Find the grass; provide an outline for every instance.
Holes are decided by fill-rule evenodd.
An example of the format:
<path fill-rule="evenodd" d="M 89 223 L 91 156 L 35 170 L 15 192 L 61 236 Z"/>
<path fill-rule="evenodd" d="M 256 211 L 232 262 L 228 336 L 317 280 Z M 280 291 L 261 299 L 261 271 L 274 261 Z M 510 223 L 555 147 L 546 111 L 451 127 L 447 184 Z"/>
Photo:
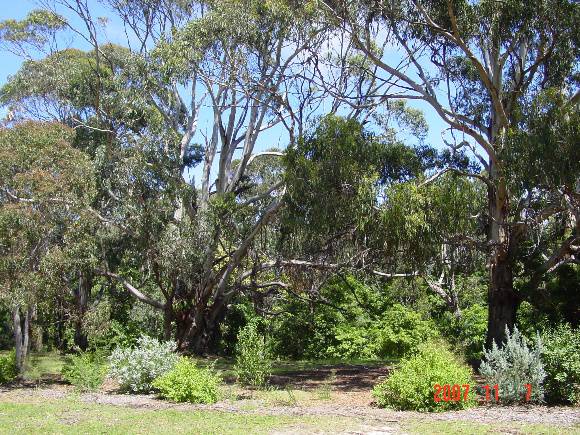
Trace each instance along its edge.
<path fill-rule="evenodd" d="M 25 364 L 25 373 L 24 378 L 27 380 L 36 381 L 44 377 L 49 377 L 60 376 L 61 370 L 65 362 L 65 357 L 59 353 L 54 351 L 52 352 L 36 352 L 29 354 L 29 355 Z M 11 351 L 5 350 L 0 351 L 0 356 L 6 355 Z"/>
<path fill-rule="evenodd" d="M 413 434 L 434 434 L 461 435 L 496 434 L 501 433 L 534 435 L 571 434 L 580 434 L 580 425 L 576 425 L 571 427 L 556 427 L 543 424 L 523 424 L 515 422 L 506 423 L 502 422 L 495 424 L 473 422 L 455 421 L 407 421 L 402 424 L 402 429 L 406 432 Z"/>
<path fill-rule="evenodd" d="M 254 415 L 229 413 L 214 411 L 185 411 L 170 409 L 157 410 L 151 409 L 136 409 L 109 405 L 91 404 L 72 399 L 53 399 L 39 403 L 17 403 L 0 400 L 0 433 L 22 434 L 26 433 L 91 434 L 103 433 L 116 434 L 171 433 L 218 434 L 226 433 L 230 434 L 267 433 L 275 429 L 305 432 L 330 431 L 338 427 L 349 428 L 355 420 L 343 418 Z"/>
<path fill-rule="evenodd" d="M 216 410 L 135 408 L 84 402 L 78 394 L 68 394 L 64 397 L 51 398 L 35 395 L 31 396 L 16 389 L 0 395 L 0 433 L 35 433 L 82 434 L 105 433 L 118 434 L 165 433 L 226 434 L 268 433 L 274 431 L 289 433 L 334 433 L 340 431 L 356 430 L 365 422 L 357 417 L 278 415 L 261 414 L 265 408 L 284 406 L 310 408 L 332 401 L 340 393 L 333 390 L 332 386 L 336 373 L 330 369 L 330 375 L 315 388 L 306 390 L 271 386 L 263 390 L 247 390 L 235 385 L 224 386 L 224 399 L 234 401 L 241 398 L 250 399 L 242 403 L 237 412 L 224 412 Z M 478 434 L 482 433 L 539 434 L 580 434 L 580 424 L 570 427 L 520 423 L 516 422 L 480 423 L 476 421 L 443 421 L 427 419 L 417 421 L 416 416 L 409 416 L 393 426 L 405 433 L 418 434 Z M 58 377 L 67 357 L 51 352 L 31 355 L 27 363 L 26 378 L 30 380 Z M 386 361 L 301 361 L 297 362 L 277 361 L 275 369 L 278 374 L 324 368 L 328 369 L 338 364 L 374 366 L 385 365 Z M 216 363 L 216 368 L 227 375 L 232 365 L 231 360 L 220 359 Z M 201 365 L 210 365 L 213 359 L 198 359 Z"/>
<path fill-rule="evenodd" d="M 34 353 L 30 355 L 26 364 L 25 378 L 29 380 L 38 380 L 43 377 L 51 377 L 60 375 L 63 366 L 65 362 L 65 357 L 56 352 L 45 352 L 41 353 Z"/>

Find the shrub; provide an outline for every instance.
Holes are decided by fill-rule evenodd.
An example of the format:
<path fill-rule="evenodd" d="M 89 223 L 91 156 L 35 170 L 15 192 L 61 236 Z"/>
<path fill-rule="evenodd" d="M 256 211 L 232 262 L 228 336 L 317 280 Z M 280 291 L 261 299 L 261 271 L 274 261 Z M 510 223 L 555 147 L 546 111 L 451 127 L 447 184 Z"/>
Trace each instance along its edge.
<path fill-rule="evenodd" d="M 542 358 L 547 376 L 545 384 L 546 399 L 551 402 L 568 402 L 574 404 L 580 404 L 580 329 L 572 329 L 569 324 L 562 324 L 557 327 L 552 329 L 546 330 L 542 335 L 543 346 L 542 351 Z"/>
<path fill-rule="evenodd" d="M 164 374 L 173 368 L 179 358 L 174 352 L 176 345 L 172 342 L 159 342 L 158 340 L 145 336 L 141 336 L 137 341 L 136 347 L 120 347 L 114 350 L 109 358 L 110 366 L 110 374 L 114 379 L 118 381 L 123 390 L 134 392 L 150 392 L 152 388 L 151 384 L 154 379 Z"/>
<path fill-rule="evenodd" d="M 259 334 L 257 322 L 251 322 L 238 332 L 236 351 L 236 359 L 234 367 L 237 377 L 238 382 L 244 385 L 259 387 L 264 387 L 271 373 L 271 357 L 264 337 Z"/>
<path fill-rule="evenodd" d="M 184 402 L 210 404 L 214 403 L 218 400 L 221 381 L 220 377 L 211 369 L 197 367 L 194 362 L 182 356 L 172 369 L 163 375 L 153 381 L 153 387 L 158 390 L 163 398 L 177 402 Z"/>
<path fill-rule="evenodd" d="M 488 308 L 479 304 L 474 304 L 462 310 L 461 317 L 456 317 L 449 312 L 439 324 L 439 328 L 447 339 L 455 346 L 462 351 L 468 361 L 477 361 L 482 359 L 487 329 Z"/>
<path fill-rule="evenodd" d="M 457 360 L 455 355 L 450 351 L 446 343 L 438 341 L 432 341 L 419 346 L 415 355 L 402 360 L 400 366 L 383 382 L 375 386 L 373 394 L 379 406 L 393 408 L 399 410 L 438 411 L 467 408 L 475 403 L 474 393 L 468 393 L 467 400 L 463 400 L 463 388 L 461 392 L 461 401 L 434 401 L 434 387 L 437 383 L 442 386 L 447 384 L 451 386 L 456 385 L 473 384 L 471 369 L 463 363 Z"/>
<path fill-rule="evenodd" d="M 541 402 L 543 398 L 543 381 L 546 375 L 540 356 L 542 347 L 540 337 L 537 335 L 535 347 L 530 350 L 521 334 L 515 326 L 511 334 L 506 325 L 506 340 L 500 348 L 494 341 L 491 350 L 484 350 L 484 356 L 479 371 L 489 385 L 498 385 L 500 401 L 507 403 L 524 402 L 526 398 L 526 384 L 531 384 L 531 393 L 530 402 Z"/>
<path fill-rule="evenodd" d="M 5 355 L 0 355 L 0 384 L 9 382 L 17 376 L 15 351 L 13 350 Z"/>
<path fill-rule="evenodd" d="M 100 354 L 85 352 L 70 357 L 63 367 L 61 372 L 65 380 L 76 387 L 79 391 L 93 391 L 98 389 L 102 384 L 106 375 L 107 370 L 104 358 Z"/>
<path fill-rule="evenodd" d="M 400 357 L 408 355 L 416 350 L 419 345 L 428 341 L 438 335 L 436 328 L 431 322 L 423 320 L 420 314 L 399 304 L 396 304 L 386 312 L 384 317 L 381 322 L 379 332 L 378 330 L 377 344 L 378 348 L 377 353 L 379 357 Z"/>
<path fill-rule="evenodd" d="M 377 331 L 368 327 L 354 326 L 347 323 L 337 325 L 334 331 L 334 338 L 336 344 L 328 346 L 325 353 L 328 357 L 340 359 L 371 359 L 376 357 L 376 335 Z"/>

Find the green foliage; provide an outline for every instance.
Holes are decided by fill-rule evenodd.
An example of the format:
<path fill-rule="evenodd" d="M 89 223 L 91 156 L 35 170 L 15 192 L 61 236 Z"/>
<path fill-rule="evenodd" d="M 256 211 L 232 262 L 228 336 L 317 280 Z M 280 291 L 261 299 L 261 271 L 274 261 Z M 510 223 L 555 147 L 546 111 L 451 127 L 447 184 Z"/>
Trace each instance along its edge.
<path fill-rule="evenodd" d="M 37 292 L 42 292 L 42 299 L 48 299 L 46 293 L 50 289 L 57 291 L 63 287 L 51 281 L 52 275 L 62 271 L 69 259 L 58 261 L 59 253 L 74 244 L 87 233 L 75 230 L 95 218 L 87 210 L 95 195 L 94 170 L 88 156 L 71 145 L 76 134 L 73 130 L 59 123 L 25 122 L 12 127 L 0 129 L 0 237 L 0 296 L 9 299 L 11 304 L 25 305 L 34 300 Z M 76 262 L 89 261 L 87 255 L 77 255 Z"/>
<path fill-rule="evenodd" d="M 0 355 L 0 384 L 9 382 L 15 378 L 17 374 L 16 365 L 16 360 L 15 351 L 13 350 L 8 353 L 9 354 Z"/>
<path fill-rule="evenodd" d="M 376 329 L 365 328 L 360 325 L 347 323 L 345 324 L 337 324 L 330 330 L 332 333 L 332 343 L 326 349 L 322 348 L 318 349 L 319 353 L 327 358 L 346 359 L 372 359 L 377 357 L 376 339 L 377 333 Z"/>
<path fill-rule="evenodd" d="M 385 183 L 412 176 L 421 171 L 421 163 L 413 149 L 400 143 L 384 141 L 365 129 L 355 120 L 329 115 L 324 117 L 312 132 L 287 149 L 284 159 L 286 186 L 286 200 L 288 205 L 284 219 L 285 231 L 291 231 L 296 235 L 289 247 L 293 249 L 302 249 L 308 252 L 317 250 L 333 235 L 347 232 L 355 238 L 359 231 L 371 225 L 378 199 L 378 187 L 380 183 Z M 371 239 L 375 233 L 369 232 L 363 237 Z"/>
<path fill-rule="evenodd" d="M 101 354 L 92 352 L 83 352 L 76 355 L 69 356 L 61 372 L 64 379 L 81 391 L 96 391 L 102 384 L 107 372 L 106 360 Z"/>
<path fill-rule="evenodd" d="M 19 54 L 23 54 L 22 45 L 31 44 L 34 48 L 41 50 L 45 44 L 52 41 L 57 31 L 63 29 L 66 25 L 65 19 L 61 16 L 47 10 L 35 9 L 28 14 L 25 19 L 18 21 L 11 19 L 0 22 L 0 42 Z"/>
<path fill-rule="evenodd" d="M 153 381 L 152 386 L 159 391 L 162 398 L 177 402 L 184 402 L 210 404 L 215 403 L 219 397 L 219 389 L 221 382 L 220 378 L 211 368 L 201 368 L 196 366 L 196 363 L 185 357 L 181 357 L 174 367 L 166 373 Z"/>
<path fill-rule="evenodd" d="M 457 360 L 455 355 L 444 342 L 432 341 L 421 345 L 416 354 L 401 361 L 400 366 L 384 381 L 374 387 L 373 394 L 379 406 L 403 410 L 428 411 L 442 411 L 454 409 L 463 409 L 474 405 L 474 393 L 468 394 L 468 400 L 464 401 L 462 396 L 460 401 L 436 402 L 434 398 L 434 388 L 435 384 L 444 385 L 462 385 L 466 384 L 473 385 L 471 369 L 463 363 Z"/>
<path fill-rule="evenodd" d="M 294 358 L 349 359 L 396 358 L 414 351 L 419 344 L 438 335 L 438 331 L 432 320 L 426 320 L 415 310 L 393 302 L 397 298 L 389 298 L 388 293 L 391 289 L 366 284 L 352 276 L 331 279 L 320 291 L 319 298 L 310 303 L 297 299 L 281 302 L 278 308 L 282 313 L 270 320 L 269 329 L 272 336 L 271 343 L 273 351 L 277 356 Z M 391 290 L 397 294 L 400 288 L 396 286 Z"/>
<path fill-rule="evenodd" d="M 419 314 L 410 309 L 398 304 L 396 304 L 386 312 L 381 319 L 377 337 L 378 355 L 382 357 L 401 357 L 409 354 L 415 351 L 420 344 L 430 340 L 438 335 L 435 325 L 430 321 L 423 320 Z"/>
<path fill-rule="evenodd" d="M 291 298 L 280 301 L 275 308 L 280 311 L 280 315 L 273 317 L 268 324 L 268 329 L 271 335 L 271 346 L 276 356 L 298 359 L 355 358 L 359 359 L 374 358 L 376 354 L 376 330 L 374 323 L 377 316 L 387 308 L 377 287 L 370 286 L 352 276 L 331 278 L 326 285 L 321 288 L 318 297 L 314 296 L 311 303 L 299 298 Z"/>
<path fill-rule="evenodd" d="M 384 235 L 382 240 L 392 248 L 395 256 L 401 250 L 419 267 L 423 268 L 433 264 L 441 254 L 441 245 L 446 243 L 450 234 L 467 234 L 476 240 L 483 235 L 477 220 L 470 217 L 476 215 L 483 205 L 485 190 L 479 185 L 463 177 L 459 177 L 452 174 L 445 174 L 429 184 L 423 184 L 421 180 L 417 180 L 389 185 L 384 189 L 384 196 L 388 199 L 380 209 L 380 229 Z"/>
<path fill-rule="evenodd" d="M 518 308 L 516 320 L 518 330 L 528 339 L 533 339 L 536 335 L 536 331 L 548 328 L 551 322 L 549 316 L 542 310 L 537 309 L 527 301 L 523 301 Z"/>
<path fill-rule="evenodd" d="M 142 336 L 138 339 L 135 347 L 120 347 L 114 350 L 109 358 L 110 366 L 110 376 L 114 379 L 118 381 L 122 389 L 131 392 L 150 392 L 152 389 L 152 384 L 153 380 L 169 371 L 174 367 L 178 360 L 178 355 L 174 352 L 176 343 L 168 342 L 160 342 L 157 340 L 146 336 Z"/>
<path fill-rule="evenodd" d="M 580 163 L 577 157 L 577 145 L 580 138 L 580 111 L 577 104 L 570 104 L 568 96 L 556 88 L 548 88 L 537 95 L 535 99 L 524 110 L 521 116 L 525 128 L 515 128 L 508 134 L 507 139 L 509 144 L 502 156 L 505 160 L 511 183 L 520 191 L 527 191 L 534 188 L 551 189 L 555 186 L 566 186 L 572 190 L 580 173 Z M 540 197 L 531 201 L 530 208 L 541 209 L 544 205 Z"/>
<path fill-rule="evenodd" d="M 486 306 L 479 304 L 474 304 L 461 311 L 461 317 L 459 318 L 453 316 L 447 328 L 439 328 L 444 329 L 443 333 L 448 340 L 455 346 L 463 352 L 467 360 L 477 360 L 481 359 L 487 331 L 487 322 L 488 310 Z"/>
<path fill-rule="evenodd" d="M 515 325 L 511 334 L 506 325 L 506 339 L 500 348 L 494 341 L 491 349 L 485 350 L 479 370 L 481 375 L 485 378 L 487 385 L 499 385 L 499 395 L 500 401 L 505 403 L 524 402 L 526 397 L 526 383 L 531 385 L 531 402 L 542 402 L 544 395 L 543 383 L 546 375 L 541 358 L 542 344 L 539 335 L 537 335 L 535 347 L 531 350 Z"/>
<path fill-rule="evenodd" d="M 247 385 L 257 387 L 264 387 L 266 384 L 271 373 L 272 365 L 270 353 L 264 336 L 260 334 L 257 322 L 251 322 L 239 331 L 237 339 L 236 352 L 236 359 L 234 367 L 238 381 L 243 385 Z"/>
<path fill-rule="evenodd" d="M 546 373 L 546 378 L 544 386 L 546 395 L 546 400 L 550 402 L 565 402 L 578 405 L 580 402 L 580 328 L 573 329 L 569 324 L 562 324 L 544 331 L 542 335 L 542 350 L 541 355 Z"/>

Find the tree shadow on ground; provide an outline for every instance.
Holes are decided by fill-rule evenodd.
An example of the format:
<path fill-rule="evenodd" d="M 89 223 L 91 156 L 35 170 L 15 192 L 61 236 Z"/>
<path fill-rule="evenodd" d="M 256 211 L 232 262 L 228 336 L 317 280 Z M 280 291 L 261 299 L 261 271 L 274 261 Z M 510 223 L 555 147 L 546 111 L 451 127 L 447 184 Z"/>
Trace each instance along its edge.
<path fill-rule="evenodd" d="M 333 390 L 348 392 L 367 391 L 387 376 L 392 367 L 385 366 L 343 365 L 330 365 L 313 369 L 290 371 L 285 372 L 282 374 L 275 374 L 270 377 L 270 384 L 285 388 L 300 389 L 304 390 L 315 389 L 323 385 L 327 385 L 331 386 Z"/>

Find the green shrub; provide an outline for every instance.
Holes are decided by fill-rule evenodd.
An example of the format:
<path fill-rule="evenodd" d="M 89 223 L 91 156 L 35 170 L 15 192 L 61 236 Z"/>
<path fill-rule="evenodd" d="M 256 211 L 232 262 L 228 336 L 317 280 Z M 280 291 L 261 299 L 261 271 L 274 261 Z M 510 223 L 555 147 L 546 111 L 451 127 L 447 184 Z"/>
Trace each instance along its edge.
<path fill-rule="evenodd" d="M 420 314 L 399 304 L 396 304 L 386 312 L 380 323 L 380 327 L 377 338 L 377 355 L 384 358 L 393 357 L 400 357 L 408 355 L 416 350 L 419 345 L 428 341 L 433 338 L 437 337 L 438 333 L 433 323 L 422 319 Z"/>
<path fill-rule="evenodd" d="M 580 404 L 580 329 L 572 329 L 569 324 L 562 324 L 554 328 L 546 330 L 542 335 L 543 346 L 542 351 L 542 358 L 547 376 L 545 384 L 546 399 L 551 402 L 566 402 L 574 404 Z"/>
<path fill-rule="evenodd" d="M 475 403 L 474 392 L 468 393 L 467 400 L 464 400 L 464 389 L 461 390 L 461 401 L 434 401 L 435 384 L 452 386 L 456 384 L 463 386 L 464 384 L 473 385 L 471 369 L 463 363 L 457 360 L 455 355 L 449 349 L 446 343 L 439 341 L 430 341 L 419 346 L 415 355 L 402 360 L 400 366 L 383 382 L 375 386 L 373 394 L 379 406 L 393 408 L 399 410 L 438 411 L 467 408 Z"/>
<path fill-rule="evenodd" d="M 487 323 L 488 311 L 487 307 L 479 304 L 475 304 L 463 309 L 459 318 L 448 312 L 442 317 L 438 323 L 438 327 L 448 341 L 459 350 L 462 351 L 468 361 L 477 361 L 482 359 L 487 329 Z"/>
<path fill-rule="evenodd" d="M 237 377 L 238 382 L 244 385 L 259 387 L 265 386 L 270 375 L 272 366 L 270 354 L 264 337 L 259 334 L 257 322 L 251 322 L 239 331 L 236 349 L 236 359 L 234 367 Z"/>
<path fill-rule="evenodd" d="M 544 396 L 543 387 L 543 381 L 546 375 L 540 356 L 542 346 L 539 335 L 536 339 L 535 347 L 530 350 L 521 334 L 515 326 L 511 334 L 506 325 L 506 341 L 499 348 L 494 341 L 491 350 L 484 350 L 484 356 L 479 370 L 488 385 L 499 385 L 499 400 L 505 403 L 526 402 L 527 384 L 531 384 L 531 402 L 541 402 Z"/>
<path fill-rule="evenodd" d="M 355 326 L 348 324 L 338 324 L 334 330 L 334 341 L 337 343 L 329 346 L 326 351 L 326 356 L 339 359 L 369 359 L 376 358 L 376 342 L 377 330 L 367 327 Z"/>
<path fill-rule="evenodd" d="M 221 381 L 220 377 L 211 369 L 197 367 L 195 362 L 182 356 L 172 370 L 159 377 L 153 381 L 152 386 L 159 391 L 161 397 L 177 402 L 184 402 L 210 404 L 214 403 L 218 400 Z"/>
<path fill-rule="evenodd" d="M 15 351 L 13 349 L 11 352 L 5 355 L 0 355 L 0 384 L 6 383 L 11 381 L 17 376 Z"/>
<path fill-rule="evenodd" d="M 179 356 L 174 352 L 176 345 L 172 342 L 159 342 L 158 340 L 145 336 L 141 336 L 137 341 L 136 347 L 120 347 L 114 350 L 109 358 L 110 366 L 110 374 L 112 378 L 118 381 L 122 389 L 131 392 L 150 392 L 152 388 L 151 384 L 153 380 L 171 370 L 177 362 Z"/>
<path fill-rule="evenodd" d="M 102 384 L 106 375 L 107 370 L 104 358 L 99 354 L 88 352 L 84 352 L 77 355 L 70 356 L 63 367 L 61 372 L 64 379 L 81 391 L 93 391 L 98 389 Z"/>

